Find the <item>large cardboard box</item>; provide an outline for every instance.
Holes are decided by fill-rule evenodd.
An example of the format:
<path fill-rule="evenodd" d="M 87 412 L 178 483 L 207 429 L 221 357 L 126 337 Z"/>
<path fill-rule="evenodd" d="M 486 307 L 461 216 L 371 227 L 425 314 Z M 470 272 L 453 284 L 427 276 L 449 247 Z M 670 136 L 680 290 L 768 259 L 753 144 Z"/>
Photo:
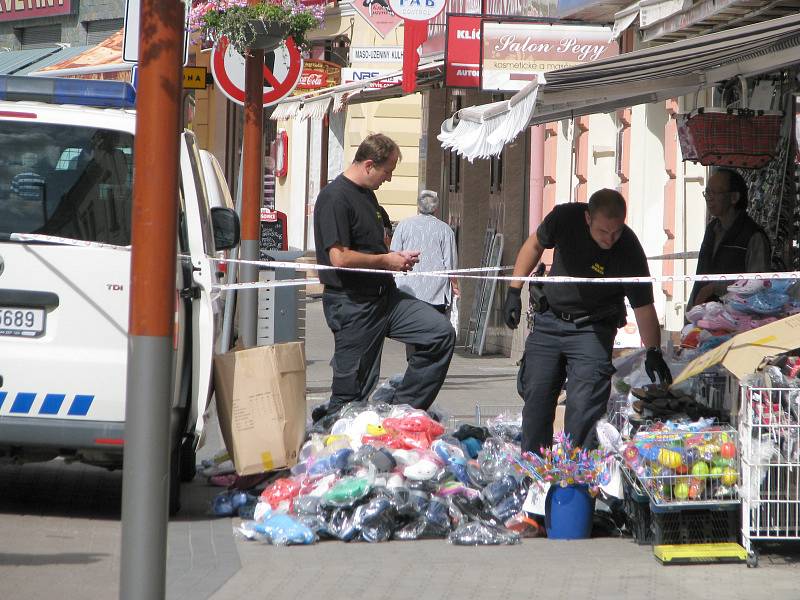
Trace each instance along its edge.
<path fill-rule="evenodd" d="M 238 474 L 249 475 L 293 466 L 297 461 L 298 453 L 305 436 L 306 402 L 305 398 L 306 376 L 303 343 L 293 342 L 233 351 L 216 357 L 214 365 L 215 396 L 220 427 L 225 444 Z"/>
<path fill-rule="evenodd" d="M 674 381 L 673 385 L 680 383 L 698 374 L 715 365 L 720 364 L 739 379 L 755 371 L 765 357 L 781 354 L 800 347 L 800 313 L 760 327 L 738 334 L 719 346 L 699 356 L 687 365 Z"/>

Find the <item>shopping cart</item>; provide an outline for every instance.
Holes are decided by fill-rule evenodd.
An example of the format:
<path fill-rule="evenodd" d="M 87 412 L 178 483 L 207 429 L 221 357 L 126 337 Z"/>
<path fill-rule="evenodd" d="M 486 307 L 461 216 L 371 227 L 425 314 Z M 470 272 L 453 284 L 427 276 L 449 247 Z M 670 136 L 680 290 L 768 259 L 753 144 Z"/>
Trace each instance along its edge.
<path fill-rule="evenodd" d="M 800 541 L 800 389 L 784 388 L 765 388 L 742 385 L 739 415 L 739 428 L 741 444 L 742 478 L 741 490 L 742 506 L 742 544 L 748 554 L 748 566 L 757 567 L 758 555 L 753 545 L 753 541 Z"/>

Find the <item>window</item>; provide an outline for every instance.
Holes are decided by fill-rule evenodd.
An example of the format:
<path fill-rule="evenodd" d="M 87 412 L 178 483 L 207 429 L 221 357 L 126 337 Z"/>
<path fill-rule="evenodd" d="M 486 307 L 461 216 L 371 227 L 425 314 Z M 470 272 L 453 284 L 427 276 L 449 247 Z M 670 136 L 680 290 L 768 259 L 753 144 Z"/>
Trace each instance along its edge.
<path fill-rule="evenodd" d="M 17 30 L 17 35 L 20 41 L 22 49 L 28 49 L 52 47 L 61 42 L 61 25 L 59 24 L 40 26 L 28 27 Z"/>
<path fill-rule="evenodd" d="M 4 157 L 0 164 L 0 230 L 4 233 L 38 233 L 83 240 L 125 245 L 130 244 L 133 135 L 124 132 L 66 125 L 5 122 L 0 133 L 0 156 Z"/>
<path fill-rule="evenodd" d="M 124 19 L 108 19 L 104 20 L 89 21 L 84 23 L 86 31 L 86 45 L 95 45 L 101 43 L 113 34 L 124 28 Z"/>

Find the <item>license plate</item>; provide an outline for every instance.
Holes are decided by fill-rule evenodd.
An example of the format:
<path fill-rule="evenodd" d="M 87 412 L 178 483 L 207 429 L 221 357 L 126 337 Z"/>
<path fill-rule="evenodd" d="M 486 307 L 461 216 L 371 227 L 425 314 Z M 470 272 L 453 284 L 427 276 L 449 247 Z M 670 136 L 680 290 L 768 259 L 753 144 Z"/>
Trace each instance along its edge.
<path fill-rule="evenodd" d="M 8 307 L 0 307 L 0 335 L 34 337 L 44 332 L 45 314 L 44 309 L 36 308 Z"/>

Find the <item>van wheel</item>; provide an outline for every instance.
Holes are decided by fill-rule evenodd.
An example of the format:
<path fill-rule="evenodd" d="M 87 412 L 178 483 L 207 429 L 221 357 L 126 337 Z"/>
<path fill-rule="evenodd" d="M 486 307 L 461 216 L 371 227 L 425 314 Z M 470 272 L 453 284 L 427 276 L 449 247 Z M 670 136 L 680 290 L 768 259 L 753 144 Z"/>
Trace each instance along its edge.
<path fill-rule="evenodd" d="M 170 457 L 169 499 L 169 515 L 174 516 L 180 510 L 181 506 L 180 498 L 181 490 L 180 463 L 181 463 L 181 445 L 176 446 L 171 452 Z"/>
<path fill-rule="evenodd" d="M 180 481 L 185 482 L 191 482 L 195 477 L 197 472 L 195 440 L 194 436 L 186 436 L 183 440 L 180 446 L 180 462 L 179 466 L 180 476 Z"/>

